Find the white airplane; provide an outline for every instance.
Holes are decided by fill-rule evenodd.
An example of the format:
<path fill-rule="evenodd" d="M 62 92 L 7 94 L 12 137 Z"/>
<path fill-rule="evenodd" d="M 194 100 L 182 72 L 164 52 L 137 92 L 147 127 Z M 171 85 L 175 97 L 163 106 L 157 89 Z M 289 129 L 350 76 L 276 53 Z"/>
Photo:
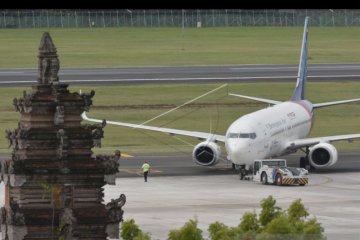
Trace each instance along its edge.
<path fill-rule="evenodd" d="M 292 153 L 300 149 L 304 151 L 307 156 L 300 158 L 300 167 L 322 168 L 335 164 L 338 159 L 337 149 L 330 142 L 345 140 L 349 141 L 353 139 L 360 138 L 360 134 L 353 134 L 310 138 L 306 138 L 309 134 L 311 130 L 314 118 L 314 109 L 318 108 L 347 103 L 360 101 L 360 98 L 354 99 L 314 104 L 305 99 L 305 91 L 307 68 L 307 51 L 308 25 L 309 17 L 306 17 L 305 22 L 301 53 L 296 86 L 290 100 L 283 102 L 255 97 L 235 94 L 228 94 L 230 95 L 262 102 L 270 104 L 272 106 L 251 113 L 243 116 L 234 121 L 227 130 L 226 135 L 219 135 L 203 132 L 181 130 L 120 122 L 110 121 L 106 121 L 107 124 L 112 124 L 126 127 L 142 129 L 167 133 L 171 135 L 181 135 L 194 137 L 205 140 L 196 145 L 193 151 L 193 160 L 198 164 L 204 166 L 211 166 L 216 164 L 220 161 L 221 150 L 217 142 L 224 142 L 227 153 L 227 159 L 233 163 L 233 167 L 237 169 L 243 169 L 245 173 L 252 166 L 255 159 L 262 159 L 276 157 Z M 103 122 L 99 119 L 87 118 L 85 111 L 82 115 L 83 119 L 94 122 Z"/>

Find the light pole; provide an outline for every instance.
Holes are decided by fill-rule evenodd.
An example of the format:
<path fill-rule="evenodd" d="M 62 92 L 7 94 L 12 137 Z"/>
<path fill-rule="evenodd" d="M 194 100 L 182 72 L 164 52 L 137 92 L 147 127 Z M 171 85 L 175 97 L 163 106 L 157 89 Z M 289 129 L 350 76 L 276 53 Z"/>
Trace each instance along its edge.
<path fill-rule="evenodd" d="M 127 12 L 130 13 L 131 21 L 131 26 L 133 26 L 132 12 L 131 10 L 127 9 Z"/>
<path fill-rule="evenodd" d="M 335 26 L 334 11 L 331 9 L 330 9 L 328 10 L 332 13 L 332 17 L 333 27 Z"/>

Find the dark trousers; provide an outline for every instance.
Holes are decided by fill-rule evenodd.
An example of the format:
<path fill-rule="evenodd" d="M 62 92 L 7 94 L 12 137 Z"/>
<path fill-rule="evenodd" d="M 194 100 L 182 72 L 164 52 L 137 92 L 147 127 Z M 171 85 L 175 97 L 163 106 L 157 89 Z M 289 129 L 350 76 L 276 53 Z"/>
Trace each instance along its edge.
<path fill-rule="evenodd" d="M 147 181 L 148 171 L 144 172 L 144 179 L 146 183 Z"/>

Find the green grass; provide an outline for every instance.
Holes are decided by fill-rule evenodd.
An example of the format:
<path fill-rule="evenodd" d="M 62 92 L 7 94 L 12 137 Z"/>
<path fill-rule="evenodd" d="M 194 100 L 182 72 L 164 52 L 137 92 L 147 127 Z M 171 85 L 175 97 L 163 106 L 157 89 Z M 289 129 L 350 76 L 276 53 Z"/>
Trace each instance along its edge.
<path fill-rule="evenodd" d="M 198 65 L 251 64 L 262 64 L 297 63 L 299 58 L 303 27 L 230 27 L 226 28 L 185 28 L 183 35 L 181 28 L 116 28 L 74 29 L 0 29 L 0 68 L 37 68 L 37 52 L 42 32 L 49 31 L 57 48 L 62 68 L 77 67 L 109 67 Z M 354 27 L 347 28 L 335 27 L 310 27 L 309 34 L 309 63 L 323 63 L 360 62 L 360 28 Z"/>
<path fill-rule="evenodd" d="M 92 87 L 81 87 L 84 92 L 93 89 L 97 92 L 93 99 L 93 104 L 87 116 L 103 119 L 136 123 L 141 123 L 206 92 L 219 86 L 215 84 L 206 84 L 186 85 L 178 84 L 176 85 L 152 85 L 130 86 Z M 226 96 L 228 89 L 224 88 L 195 102 L 195 104 L 180 109 L 153 121 L 149 125 L 161 126 L 189 130 L 194 130 L 207 132 L 211 130 L 219 134 L 224 134 L 230 123 L 240 116 L 267 106 L 257 102 L 239 98 Z M 109 125 L 105 129 L 105 137 L 102 142 L 104 148 L 94 149 L 97 153 L 104 152 L 112 152 L 117 148 L 129 153 L 162 152 L 173 152 L 177 151 L 188 153 L 192 152 L 192 146 L 198 142 L 195 138 L 180 137 L 181 140 L 164 134 Z M 316 120 L 311 136 L 319 136 L 360 133 L 360 104 L 354 102 L 353 104 L 341 105 L 316 110 Z M 340 82 L 338 83 L 308 83 L 308 98 L 315 103 L 359 97 L 360 82 Z M 229 85 L 229 92 L 249 95 L 278 100 L 288 100 L 294 87 L 293 83 L 235 83 Z M 1 97 L 0 104 L 0 132 L 4 133 L 5 129 L 16 129 L 20 114 L 13 111 L 12 98 L 22 96 L 22 91 L 31 89 L 6 88 L 0 90 Z M 342 142 L 335 144 L 340 150 L 352 150 L 360 148 L 360 140 L 353 143 Z M 0 137 L 0 152 L 9 152 L 5 137 Z M 78 91 L 80 87 L 71 87 L 71 91 Z"/>
<path fill-rule="evenodd" d="M 213 65 L 232 64 L 257 64 L 298 63 L 302 32 L 302 27 L 236 27 L 232 28 L 186 28 L 183 34 L 180 28 L 127 28 L 83 29 L 0 29 L 0 68 L 37 68 L 38 47 L 42 32 L 49 30 L 58 50 L 61 67 L 114 67 L 137 66 Z M 118 86 L 104 87 L 80 87 L 85 90 L 95 89 L 94 105 L 88 115 L 95 118 L 141 123 L 212 89 L 218 86 L 212 84 L 182 85 L 169 85 Z M 210 105 L 191 105 L 149 123 L 156 126 L 203 131 L 214 131 L 219 134 L 224 134 L 230 123 L 240 116 L 264 107 L 266 105 L 247 100 L 226 96 L 226 88 L 195 102 L 199 103 L 210 103 Z M 325 28 L 311 27 L 309 38 L 309 63 L 360 62 L 360 28 Z M 102 149 L 96 152 L 108 152 L 118 148 L 131 153 L 148 152 L 169 152 L 178 151 L 189 152 L 197 141 L 191 138 L 176 139 L 160 133 L 147 132 L 108 125 L 105 129 L 105 136 Z M 360 104 L 350 104 L 321 109 L 317 110 L 316 123 L 311 136 L 318 136 L 353 133 L 360 132 L 359 122 Z M 308 83 L 308 96 L 314 103 L 359 97 L 358 89 L 360 83 L 339 81 L 339 83 Z M 231 92 L 257 96 L 272 99 L 287 100 L 295 85 L 290 83 L 266 83 L 246 84 L 229 84 Z M 20 115 L 13 110 L 12 98 L 22 96 L 23 88 L 2 88 L 0 92 L 0 129 L 3 134 L 6 129 L 16 128 Z M 342 143 L 336 145 L 341 149 L 358 149 L 360 145 L 356 142 L 351 144 Z M 10 152 L 4 137 L 0 137 L 0 152 Z M 72 91 L 78 91 L 79 87 L 72 87 Z"/>

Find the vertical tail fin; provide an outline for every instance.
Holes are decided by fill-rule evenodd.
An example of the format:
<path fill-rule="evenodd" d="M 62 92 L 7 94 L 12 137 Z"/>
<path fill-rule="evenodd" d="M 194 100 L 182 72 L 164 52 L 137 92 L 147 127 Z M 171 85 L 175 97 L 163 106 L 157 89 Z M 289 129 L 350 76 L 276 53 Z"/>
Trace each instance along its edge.
<path fill-rule="evenodd" d="M 299 67 L 298 71 L 296 87 L 292 95 L 291 100 L 295 101 L 304 100 L 305 98 L 305 89 L 307 73 L 307 58 L 308 38 L 308 25 L 309 17 L 306 17 L 305 20 L 303 36 L 301 52 L 300 59 Z"/>

